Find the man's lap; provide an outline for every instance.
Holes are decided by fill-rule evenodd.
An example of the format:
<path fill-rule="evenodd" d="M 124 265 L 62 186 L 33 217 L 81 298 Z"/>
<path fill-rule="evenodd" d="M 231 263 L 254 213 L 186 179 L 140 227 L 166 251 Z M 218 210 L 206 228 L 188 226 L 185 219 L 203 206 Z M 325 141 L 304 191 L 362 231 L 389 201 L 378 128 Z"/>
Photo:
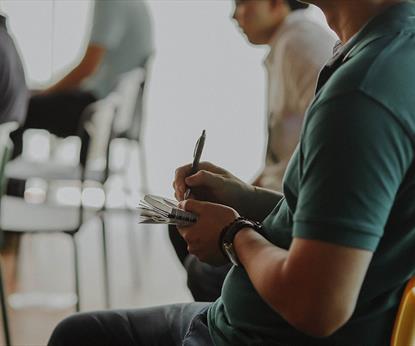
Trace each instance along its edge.
<path fill-rule="evenodd" d="M 88 346 L 121 345 L 125 346 L 152 345 L 176 345 L 197 346 L 212 345 L 206 321 L 208 303 L 189 303 L 187 304 L 176 304 L 142 309 L 128 310 L 114 310 L 76 314 L 62 321 L 55 329 L 49 341 L 49 346 L 64 346 L 68 345 Z"/>

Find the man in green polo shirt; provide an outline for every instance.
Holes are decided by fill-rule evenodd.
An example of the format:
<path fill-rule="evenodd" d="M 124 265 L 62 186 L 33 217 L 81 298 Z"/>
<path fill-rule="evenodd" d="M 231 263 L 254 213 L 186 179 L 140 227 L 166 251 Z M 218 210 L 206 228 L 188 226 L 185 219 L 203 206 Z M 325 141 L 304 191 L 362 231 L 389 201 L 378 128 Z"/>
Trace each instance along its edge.
<path fill-rule="evenodd" d="M 241 265 L 234 267 L 225 281 L 221 297 L 208 311 L 208 322 L 211 335 L 216 345 L 270 345 L 274 344 L 305 345 L 316 344 L 339 345 L 381 345 L 389 343 L 394 320 L 404 285 L 415 272 L 415 164 L 414 160 L 415 128 L 415 3 L 402 1 L 330 0 L 315 0 L 325 13 L 329 23 L 344 43 L 330 63 L 321 73 L 316 97 L 308 112 L 302 133 L 301 142 L 290 162 L 284 185 L 284 196 L 264 221 L 265 238 L 249 227 L 245 227 L 233 237 L 233 247 Z M 194 254 L 206 261 L 219 262 L 220 256 L 210 242 L 214 235 L 205 236 L 206 228 L 217 235 L 240 214 L 221 206 L 189 200 L 182 205 L 200 216 L 198 224 L 181 231 Z M 227 173 L 203 164 L 202 171 L 184 181 L 190 186 L 205 186 L 219 194 L 215 200 L 234 207 L 241 215 L 259 219 L 263 216 L 248 208 L 256 201 L 255 209 L 270 210 L 267 203 L 262 204 L 264 191 L 248 192 L 245 199 L 240 191 L 238 199 L 225 195 L 219 179 L 232 180 Z M 183 178 L 189 173 L 189 166 L 178 170 L 175 183 L 178 197 L 182 198 Z"/>
<path fill-rule="evenodd" d="M 313 0 L 323 10 L 331 27 L 336 31 L 343 44 L 339 46 L 334 57 L 321 73 L 315 99 L 308 110 L 299 145 L 290 162 L 284 180 L 284 196 L 265 189 L 255 188 L 241 181 L 226 171 L 209 163 L 201 163 L 199 172 L 189 177 L 191 165 L 178 168 L 174 183 L 177 199 L 182 200 L 187 187 L 195 188 L 194 198 L 181 202 L 183 208 L 197 214 L 199 220 L 193 226 L 179 229 L 188 244 L 189 251 L 208 263 L 221 265 L 229 257 L 235 264 L 226 278 L 220 298 L 213 305 L 196 303 L 146 309 L 82 314 L 69 318 L 58 326 L 51 338 L 50 345 L 150 345 L 326 345 L 388 345 L 397 309 L 405 284 L 415 273 L 415 39 L 415 3 L 408 1 L 386 0 Z M 251 221 L 263 221 L 263 228 Z"/>

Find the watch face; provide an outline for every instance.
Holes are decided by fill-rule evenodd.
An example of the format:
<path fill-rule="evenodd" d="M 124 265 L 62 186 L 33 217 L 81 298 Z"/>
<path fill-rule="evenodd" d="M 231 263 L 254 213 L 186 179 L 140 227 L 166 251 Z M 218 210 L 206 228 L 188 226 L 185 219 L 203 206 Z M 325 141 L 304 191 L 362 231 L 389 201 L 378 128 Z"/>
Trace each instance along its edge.
<path fill-rule="evenodd" d="M 225 243 L 224 242 L 223 247 L 227 256 L 232 263 L 233 265 L 238 266 L 239 264 L 238 259 L 237 261 L 236 255 L 233 248 L 233 244 L 231 243 Z"/>
<path fill-rule="evenodd" d="M 230 225 L 223 230 L 220 239 L 221 246 L 223 251 L 232 263 L 237 266 L 241 264 L 240 263 L 238 257 L 233 246 L 233 241 L 235 236 L 241 229 L 246 228 L 251 228 L 256 231 L 261 233 L 261 228 L 262 230 L 261 224 L 252 222 L 252 221 L 239 217 Z"/>

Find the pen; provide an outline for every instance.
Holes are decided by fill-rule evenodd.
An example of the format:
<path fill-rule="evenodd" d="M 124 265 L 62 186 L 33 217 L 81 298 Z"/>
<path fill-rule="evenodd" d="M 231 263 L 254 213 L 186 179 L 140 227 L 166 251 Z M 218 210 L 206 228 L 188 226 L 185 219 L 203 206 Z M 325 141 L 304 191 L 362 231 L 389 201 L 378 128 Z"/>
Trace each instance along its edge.
<path fill-rule="evenodd" d="M 191 171 L 190 175 L 196 174 L 199 169 L 199 164 L 204 145 L 206 137 L 206 132 L 207 131 L 203 130 L 201 135 L 196 144 L 193 156 L 193 159 Z M 188 187 L 183 198 L 186 199 L 189 197 L 191 191 Z"/>

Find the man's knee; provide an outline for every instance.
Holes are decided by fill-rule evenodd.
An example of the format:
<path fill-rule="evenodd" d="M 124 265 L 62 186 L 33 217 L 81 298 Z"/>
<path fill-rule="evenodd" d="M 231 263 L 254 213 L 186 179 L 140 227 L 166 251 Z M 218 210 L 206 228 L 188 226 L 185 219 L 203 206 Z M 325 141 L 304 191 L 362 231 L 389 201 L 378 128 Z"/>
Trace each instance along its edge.
<path fill-rule="evenodd" d="M 80 346 L 85 345 L 91 346 L 96 344 L 97 338 L 100 334 L 101 327 L 98 319 L 94 318 L 93 314 L 77 314 L 66 318 L 59 323 L 55 328 L 48 343 L 48 346 L 71 346 L 76 345 Z"/>

